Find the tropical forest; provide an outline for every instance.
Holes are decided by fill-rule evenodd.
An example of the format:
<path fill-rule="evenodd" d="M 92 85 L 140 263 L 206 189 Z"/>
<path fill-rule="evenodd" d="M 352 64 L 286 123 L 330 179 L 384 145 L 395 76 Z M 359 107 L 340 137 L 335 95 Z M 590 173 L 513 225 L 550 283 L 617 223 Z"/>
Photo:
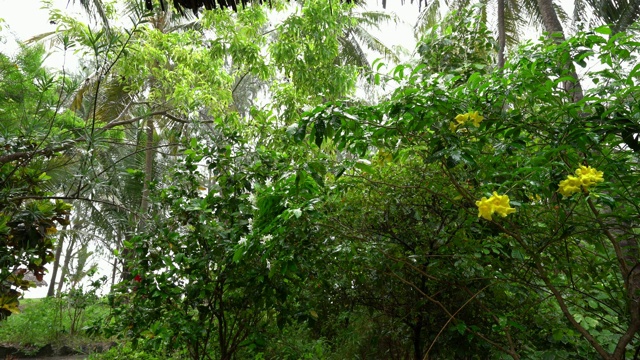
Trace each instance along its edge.
<path fill-rule="evenodd" d="M 250 0 L 36 0 L 0 2 L 0 212 L 0 358 L 191 360 L 357 360 L 483 360 L 640 359 L 640 26 L 639 0 Z M 17 40 L 7 7 L 25 8 L 31 2 L 47 16 L 46 29 Z M 36 14 L 23 10 L 21 23 Z"/>

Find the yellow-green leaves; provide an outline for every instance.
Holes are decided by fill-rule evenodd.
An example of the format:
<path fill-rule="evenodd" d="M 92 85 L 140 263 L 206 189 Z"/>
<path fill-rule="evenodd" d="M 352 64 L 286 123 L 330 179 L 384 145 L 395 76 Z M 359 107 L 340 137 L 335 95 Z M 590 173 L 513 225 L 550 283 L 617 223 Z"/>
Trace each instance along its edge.
<path fill-rule="evenodd" d="M 589 166 L 580 166 L 575 172 L 576 176 L 568 175 L 566 179 L 560 182 L 558 192 L 560 192 L 563 196 L 568 197 L 577 192 L 583 191 L 587 191 L 587 188 L 596 184 L 604 181 L 602 171 L 597 171 L 596 169 Z"/>
<path fill-rule="evenodd" d="M 491 221 L 493 213 L 497 213 L 503 217 L 505 217 L 509 214 L 515 212 L 516 210 L 510 206 L 509 199 L 508 195 L 499 195 L 494 191 L 492 196 L 488 198 L 484 197 L 480 200 L 476 201 L 476 205 L 479 211 L 478 216 Z"/>
<path fill-rule="evenodd" d="M 16 292 L 11 293 L 5 294 L 0 297 L 0 314 L 3 314 L 5 316 L 9 314 L 19 314 L 19 304 L 18 297 L 20 294 Z"/>

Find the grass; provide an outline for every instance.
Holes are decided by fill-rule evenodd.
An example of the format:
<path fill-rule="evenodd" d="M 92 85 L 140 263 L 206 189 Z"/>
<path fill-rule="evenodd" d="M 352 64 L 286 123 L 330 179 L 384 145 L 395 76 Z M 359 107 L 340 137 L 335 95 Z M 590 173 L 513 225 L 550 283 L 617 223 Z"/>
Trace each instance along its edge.
<path fill-rule="evenodd" d="M 64 298 L 24 299 L 20 301 L 21 313 L 11 315 L 7 320 L 0 322 L 0 343 L 20 347 L 39 347 L 49 344 L 56 346 L 65 345 L 74 348 L 93 343 L 106 341 L 106 339 L 98 338 L 90 338 L 82 328 L 87 325 L 105 318 L 108 313 L 108 307 L 99 300 L 83 304 L 82 307 L 72 306 L 68 299 Z"/>

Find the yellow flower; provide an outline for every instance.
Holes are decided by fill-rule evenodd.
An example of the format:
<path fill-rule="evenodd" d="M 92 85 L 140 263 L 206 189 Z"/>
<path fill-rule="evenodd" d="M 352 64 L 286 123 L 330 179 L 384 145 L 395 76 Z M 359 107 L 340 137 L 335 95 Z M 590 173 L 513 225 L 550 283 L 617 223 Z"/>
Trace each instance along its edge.
<path fill-rule="evenodd" d="M 595 169 L 588 166 L 580 166 L 580 168 L 576 170 L 576 175 L 579 176 L 583 186 L 587 187 L 593 185 L 594 185 L 598 182 L 604 182 L 603 176 L 603 172 Z"/>
<path fill-rule="evenodd" d="M 578 177 L 573 176 L 569 175 L 566 180 L 562 180 L 559 184 L 559 188 L 558 192 L 560 192 L 563 196 L 568 197 L 574 193 L 580 191 L 582 183 Z"/>
<path fill-rule="evenodd" d="M 451 122 L 449 125 L 449 127 L 450 131 L 455 132 L 457 129 L 458 124 L 457 126 L 454 122 Z"/>
<path fill-rule="evenodd" d="M 455 117 L 456 122 L 458 122 L 458 124 L 463 125 L 469 120 L 469 115 L 468 113 L 466 114 L 460 114 Z"/>
<path fill-rule="evenodd" d="M 509 197 L 506 195 L 498 195 L 497 192 L 493 192 L 493 194 L 490 198 L 482 197 L 482 199 L 476 202 L 479 212 L 478 217 L 482 217 L 487 220 L 492 220 L 492 214 L 497 213 L 503 217 L 505 217 L 509 214 L 517 211 L 509 205 Z"/>
<path fill-rule="evenodd" d="M 476 201 L 476 204 L 478 208 L 479 212 L 478 217 L 482 217 L 488 220 L 492 220 L 493 208 L 491 202 L 485 197 L 483 197 L 480 201 Z"/>
<path fill-rule="evenodd" d="M 470 121 L 472 122 L 474 126 L 478 127 L 480 126 L 480 122 L 484 119 L 484 117 L 479 115 L 478 111 L 473 111 L 475 112 L 469 112 L 465 114 L 460 114 L 455 117 L 455 121 L 460 125 L 463 125 Z"/>
<path fill-rule="evenodd" d="M 478 127 L 480 126 L 480 122 L 484 119 L 484 117 L 479 115 L 478 112 L 479 111 L 476 111 L 472 113 L 468 113 L 469 119 L 473 121 L 474 126 Z"/>
<path fill-rule="evenodd" d="M 575 172 L 576 176 L 568 175 L 567 179 L 560 181 L 558 192 L 560 192 L 563 196 L 568 197 L 575 193 L 583 190 L 586 191 L 588 187 L 604 181 L 602 172 L 588 166 L 580 166 Z"/>

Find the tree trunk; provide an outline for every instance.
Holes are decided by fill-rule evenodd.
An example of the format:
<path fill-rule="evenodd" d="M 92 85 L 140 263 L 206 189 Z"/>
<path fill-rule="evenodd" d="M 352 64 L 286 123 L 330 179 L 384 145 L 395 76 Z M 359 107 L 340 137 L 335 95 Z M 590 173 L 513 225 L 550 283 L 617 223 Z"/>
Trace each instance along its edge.
<path fill-rule="evenodd" d="M 115 284 L 115 280 L 117 271 L 117 266 L 120 260 L 119 256 L 114 256 L 112 272 L 111 279 L 111 285 L 110 287 L 112 290 Z M 120 254 L 119 252 L 122 248 L 122 233 L 119 231 L 117 231 L 116 244 L 116 249 L 118 252 L 118 254 Z"/>
<path fill-rule="evenodd" d="M 636 14 L 637 14 L 640 7 L 640 0 L 631 0 L 628 4 L 626 10 L 621 14 L 617 24 L 613 27 L 614 33 L 625 31 L 637 18 Z"/>
<path fill-rule="evenodd" d="M 506 40 L 505 19 L 505 0 L 499 0 L 497 5 L 498 9 L 497 19 L 498 17 L 498 47 L 499 45 L 498 54 L 498 68 L 500 69 L 504 68 L 505 60 L 504 54 L 505 55 Z"/>
<path fill-rule="evenodd" d="M 61 296 L 63 286 L 65 281 L 65 277 L 66 277 L 69 271 L 69 264 L 71 259 L 73 255 L 73 249 L 76 241 L 75 236 L 71 236 L 71 238 L 66 250 L 64 263 L 62 268 L 60 280 L 58 284 L 56 296 Z"/>
<path fill-rule="evenodd" d="M 146 221 L 145 217 L 149 209 L 150 182 L 153 180 L 153 172 L 155 152 L 154 145 L 154 134 L 155 134 L 153 118 L 149 118 L 147 121 L 146 132 L 145 157 L 145 174 L 142 193 L 142 197 L 139 210 L 136 215 L 138 224 L 138 231 L 143 231 L 146 227 Z M 125 281 L 130 279 L 130 271 L 129 266 L 127 263 L 132 256 L 132 252 L 125 248 L 122 249 L 122 266 L 121 279 Z"/>
<path fill-rule="evenodd" d="M 545 29 L 549 34 L 551 36 L 556 35 L 557 42 L 561 42 L 565 40 L 562 24 L 560 22 L 556 12 L 553 4 L 553 0 L 537 0 L 537 4 L 540 12 Z"/>
<path fill-rule="evenodd" d="M 73 273 L 70 278 L 72 283 L 71 284 L 71 289 L 76 289 L 86 274 L 85 268 L 87 261 L 89 257 L 92 253 L 88 251 L 88 245 L 85 243 L 81 243 L 81 246 L 76 255 L 77 263 L 74 275 Z"/>
<path fill-rule="evenodd" d="M 140 214 L 144 216 L 149 208 L 149 184 L 153 179 L 153 162 L 155 153 L 154 150 L 154 144 L 153 140 L 154 136 L 154 126 L 153 119 L 149 118 L 147 121 L 146 136 L 145 163 L 145 176 L 144 180 L 141 204 L 140 209 Z"/>
<path fill-rule="evenodd" d="M 48 291 L 47 293 L 47 297 L 53 297 L 55 294 L 55 287 L 58 269 L 59 269 L 61 255 L 67 228 L 67 225 L 64 225 L 61 233 L 58 239 L 58 243 L 56 247 L 55 259 L 54 260 L 51 279 L 49 285 Z M 69 216 L 67 214 L 66 218 L 67 222 L 69 220 Z"/>
<path fill-rule="evenodd" d="M 422 336 L 423 320 L 422 315 L 418 315 L 418 320 L 416 324 L 412 328 L 412 332 L 413 332 L 412 336 L 414 352 L 414 359 L 419 360 L 423 360 L 423 343 Z"/>
<path fill-rule="evenodd" d="M 558 17 L 552 0 L 537 0 L 537 4 L 540 12 L 545 29 L 551 38 L 558 44 L 563 42 L 566 40 L 562 25 Z M 571 59 L 565 65 L 570 74 L 576 81 L 567 81 L 563 82 L 563 86 L 566 92 L 571 94 L 573 102 L 579 102 L 583 97 L 583 90 L 573 63 Z"/>

